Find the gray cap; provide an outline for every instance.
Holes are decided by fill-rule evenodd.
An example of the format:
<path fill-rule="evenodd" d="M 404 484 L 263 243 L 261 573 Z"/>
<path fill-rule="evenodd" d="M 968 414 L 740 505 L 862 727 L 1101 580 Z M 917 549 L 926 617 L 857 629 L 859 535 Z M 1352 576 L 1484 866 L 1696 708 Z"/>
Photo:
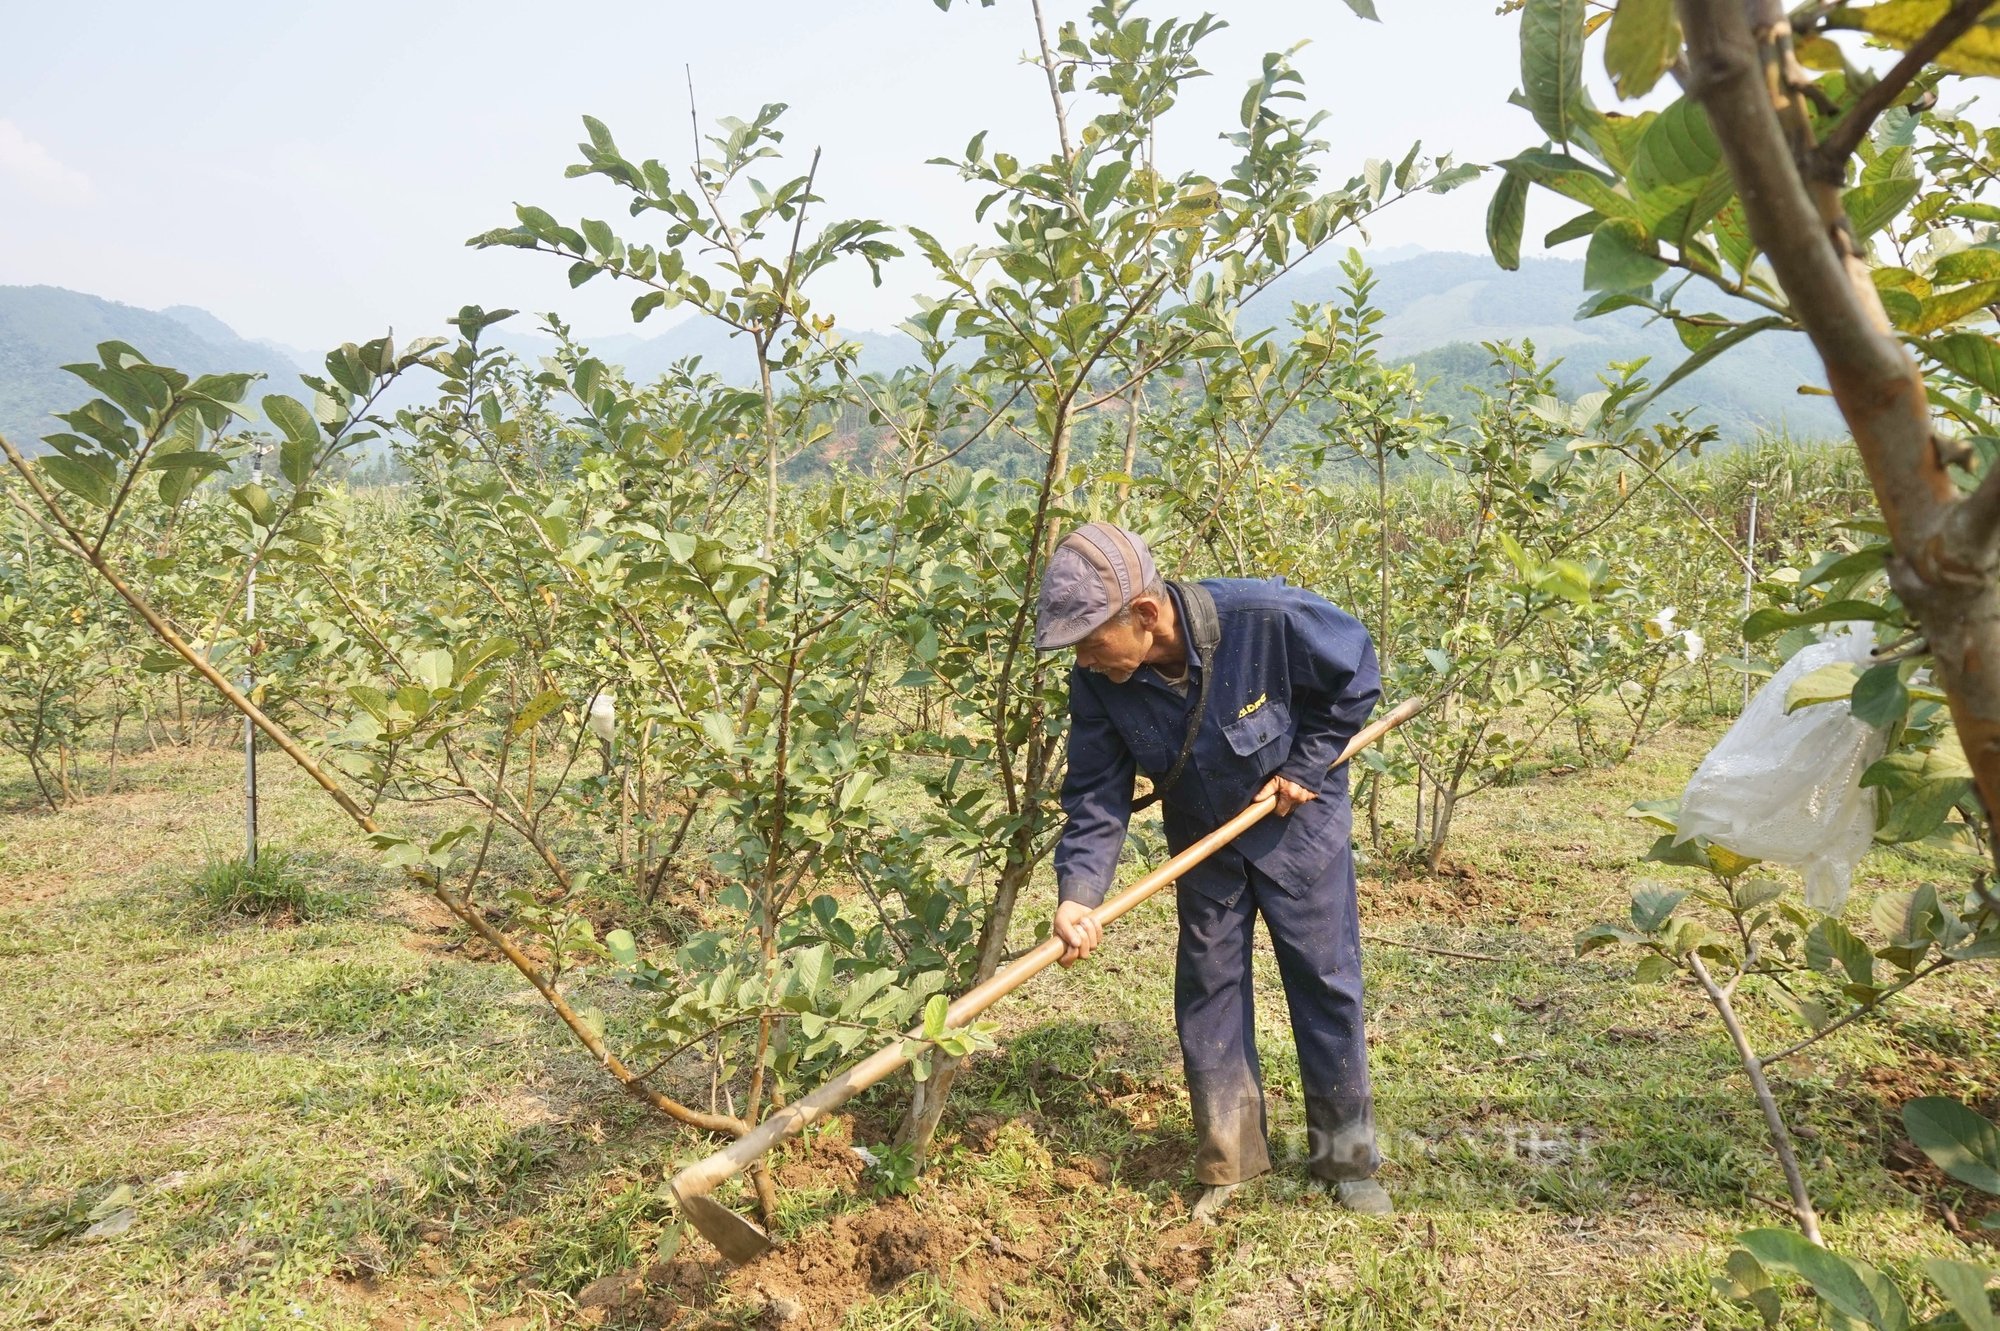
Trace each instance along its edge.
<path fill-rule="evenodd" d="M 1134 533 L 1106 522 L 1092 522 L 1065 537 L 1052 556 L 1043 576 L 1037 608 L 1035 649 L 1047 651 L 1074 646 L 1108 621 L 1157 579 L 1155 565 L 1144 540 Z"/>

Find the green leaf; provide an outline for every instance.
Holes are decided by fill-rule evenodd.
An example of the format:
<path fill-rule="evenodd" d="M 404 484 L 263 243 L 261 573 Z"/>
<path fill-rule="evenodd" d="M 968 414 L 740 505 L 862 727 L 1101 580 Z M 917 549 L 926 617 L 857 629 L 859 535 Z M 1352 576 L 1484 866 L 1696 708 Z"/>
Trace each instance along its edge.
<path fill-rule="evenodd" d="M 1888 804 L 1875 832 L 1877 840 L 1891 844 L 1920 840 L 1938 830 L 1956 806 L 1973 799 L 1974 789 L 1970 771 L 1954 738 L 1949 736 L 1925 752 L 1905 749 L 1888 754 L 1871 765 L 1862 775 L 1860 786 L 1881 790 Z"/>
<path fill-rule="evenodd" d="M 1807 1281 L 1827 1306 L 1880 1331 L 1902 1331 L 1908 1324 L 1907 1310 L 1892 1288 L 1868 1279 L 1873 1270 L 1814 1245 L 1794 1230 L 1760 1229 L 1743 1234 L 1738 1241 L 1766 1268 L 1790 1271 Z"/>
<path fill-rule="evenodd" d="M 1935 284 L 1948 285 L 1965 282 L 1982 282 L 2000 279 L 2000 250 L 1982 245 L 1952 253 L 1939 260 L 1931 270 L 1930 277 Z M 2000 220 L 2000 215 L 1996 215 L 1992 220 Z"/>
<path fill-rule="evenodd" d="M 687 1227 L 684 1221 L 677 1218 L 664 1225 L 656 1240 L 656 1261 L 662 1264 L 671 1263 L 682 1246 Z"/>
<path fill-rule="evenodd" d="M 798 993 L 816 999 L 822 994 L 831 975 L 831 963 L 828 945 L 821 943 L 809 948 L 797 950 L 789 959 Z"/>
<path fill-rule="evenodd" d="M 1526 177 L 1507 170 L 1502 176 L 1489 206 L 1487 218 L 1487 242 L 1496 264 L 1503 269 L 1514 272 L 1520 265 L 1520 244 L 1525 221 L 1526 202 L 1529 183 Z"/>
<path fill-rule="evenodd" d="M 162 472 L 159 489 L 161 501 L 169 505 L 179 504 L 206 476 L 227 471 L 229 463 L 217 454 L 203 451 L 184 450 L 170 453 L 156 453 L 147 460 L 147 469 Z"/>
<path fill-rule="evenodd" d="M 1627 809 L 1626 816 L 1644 821 L 1670 833 L 1678 831 L 1679 799 L 1672 800 L 1636 801 Z"/>
<path fill-rule="evenodd" d="M 1924 37 L 1946 10 L 1945 0 L 1887 0 L 1873 5 L 1841 9 L 1827 19 L 1827 27 L 1863 30 L 1890 44 L 1906 50 Z M 2000 77 L 2000 33 L 1988 19 L 1976 25 L 1934 58 L 1937 65 L 1956 73 Z"/>
<path fill-rule="evenodd" d="M 425 687 L 434 691 L 448 688 L 455 678 L 456 662 L 452 652 L 442 648 L 432 648 L 418 655 L 412 667 L 412 672 Z"/>
<path fill-rule="evenodd" d="M 1380 22 L 1373 0 L 1344 0 L 1350 10 L 1360 17 L 1366 20 Z M 941 6 L 948 4 L 950 0 L 939 0 Z M 990 5 L 993 0 L 982 0 L 982 3 Z"/>
<path fill-rule="evenodd" d="M 1673 961 L 1657 953 L 1650 953 L 1640 958 L 1634 969 L 1632 982 L 1636 984 L 1646 984 L 1661 983 L 1672 977 L 1678 969 Z"/>
<path fill-rule="evenodd" d="M 1787 321 L 1778 316 L 1766 316 L 1738 326 L 1713 337 L 1686 358 L 1643 398 L 1625 409 L 1629 415 L 1635 416 L 1663 394 L 1720 355 L 1761 332 L 1786 325 Z"/>
<path fill-rule="evenodd" d="M 1755 612 L 1743 622 L 1744 638 L 1754 641 L 1794 627 L 1849 621 L 1878 621 L 1888 617 L 1889 611 L 1883 606 L 1870 602 L 1851 600 L 1841 600 L 1823 603 L 1809 610 L 1797 611 L 1779 607 L 1766 607 Z"/>
<path fill-rule="evenodd" d="M 1533 149 L 1498 164 L 1504 168 L 1600 212 L 1605 216 L 1641 220 L 1640 209 L 1635 200 L 1618 190 L 1616 180 L 1584 162 L 1566 154 Z"/>
<path fill-rule="evenodd" d="M 1911 892 L 1883 892 L 1870 906 L 1870 921 L 1893 942 L 1909 942 L 1926 943 L 1937 940 L 1945 924 L 1934 884 L 1924 884 Z"/>
<path fill-rule="evenodd" d="M 1831 1015 L 1826 1006 L 1816 1001 L 1804 1000 L 1785 990 L 1773 988 L 1768 995 L 1773 1002 L 1793 1015 L 1807 1030 L 1815 1032 L 1825 1027 L 1831 1021 Z"/>
<path fill-rule="evenodd" d="M 1620 98 L 1638 98 L 1650 91 L 1678 54 L 1681 40 L 1672 0 L 1621 0 L 1610 22 L 1604 49 L 1605 68 Z"/>
<path fill-rule="evenodd" d="M 1747 912 L 1777 900 L 1784 895 L 1786 889 L 1782 883 L 1771 879 L 1750 879 L 1731 883 L 1731 902 L 1738 911 Z"/>
<path fill-rule="evenodd" d="M 108 507 L 111 501 L 112 464 L 109 459 L 94 459 L 90 461 L 58 456 L 45 456 L 34 463 L 40 472 L 52 479 L 63 489 L 98 508 Z"/>
<path fill-rule="evenodd" d="M 701 726 L 710 743 L 725 754 L 732 753 L 737 745 L 733 720 L 725 713 L 718 710 L 711 710 L 701 715 Z"/>
<path fill-rule="evenodd" d="M 1569 242 L 1592 234 L 1604 220 L 1602 214 L 1592 209 L 1555 228 L 1546 235 L 1544 241 L 1545 248 L 1554 248 Z"/>
<path fill-rule="evenodd" d="M 945 1032 L 950 1001 L 945 994 L 940 993 L 932 996 L 925 1005 L 922 1028 L 926 1039 L 935 1040 Z"/>
<path fill-rule="evenodd" d="M 319 426 L 309 410 L 295 398 L 274 394 L 265 396 L 261 404 L 266 417 L 289 439 L 317 447 L 322 439 Z M 287 476 L 297 485 L 297 480 Z"/>
<path fill-rule="evenodd" d="M 1891 663 L 1877 665 L 1866 670 L 1855 685 L 1851 700 L 1852 715 L 1858 720 L 1873 726 L 1885 727 L 1902 720 L 1910 701 L 1909 693 L 1900 676 L 1900 666 Z"/>
<path fill-rule="evenodd" d="M 1767 1328 L 1777 1327 L 1782 1315 L 1781 1301 L 1766 1272 L 1750 1253 L 1739 1249 L 1731 1252 L 1726 1264 L 1726 1276 L 1715 1279 L 1714 1287 L 1725 1297 L 1756 1310 Z"/>
<path fill-rule="evenodd" d="M 1991 1195 L 2000 1195 L 2000 1133 L 1993 1124 L 1958 1101 L 1947 1097 L 1923 1097 L 1904 1104 L 1902 1119 L 1913 1142 L 1947 1175 Z"/>
<path fill-rule="evenodd" d="M 1985 1268 L 1969 1263 L 1944 1259 L 1930 1259 L 1924 1262 L 1924 1272 L 1969 1331 L 2000 1331 L 2000 1318 L 1996 1318 L 1985 1288 L 1993 1273 Z"/>
<path fill-rule="evenodd" d="M 1920 183 L 1915 178 L 1896 177 L 1858 186 L 1843 193 L 1843 204 L 1847 212 L 1857 240 L 1864 241 L 1896 218 L 1916 195 Z"/>
<path fill-rule="evenodd" d="M 1476 163 L 1458 163 L 1438 173 L 1424 187 L 1432 194 L 1443 194 L 1448 193 L 1476 179 L 1488 169 L 1487 165 Z"/>
<path fill-rule="evenodd" d="M 1862 668 L 1858 663 L 1839 661 L 1817 668 L 1791 684 L 1786 701 L 1787 713 L 1809 706 L 1851 699 L 1856 681 L 1861 677 Z"/>
<path fill-rule="evenodd" d="M 1757 858 L 1740 854 L 1723 845 L 1711 841 L 1704 848 L 1708 868 L 1724 878 L 1733 879 L 1762 861 Z"/>
<path fill-rule="evenodd" d="M 1837 919 L 1823 918 L 1814 924 L 1806 938 L 1806 952 L 1808 963 L 1814 970 L 1826 972 L 1836 961 L 1854 984 L 1873 986 L 1873 956 L 1866 944 Z"/>
<path fill-rule="evenodd" d="M 1575 954 L 1580 957 L 1600 949 L 1623 943 L 1637 943 L 1645 941 L 1642 935 L 1616 925 L 1599 923 L 1580 931 L 1575 940 Z"/>
<path fill-rule="evenodd" d="M 1391 180 L 1392 165 L 1384 159 L 1369 159 L 1364 163 L 1362 175 L 1367 187 L 1368 202 L 1372 204 L 1380 201 L 1386 193 Z"/>
<path fill-rule="evenodd" d="M 1631 180 L 1635 190 L 1696 189 L 1706 182 L 1721 161 L 1721 150 L 1705 113 L 1692 98 L 1682 98 L 1665 109 L 1648 125 L 1634 156 Z"/>
<path fill-rule="evenodd" d="M 605 934 L 603 941 L 613 963 L 621 967 L 629 967 L 635 965 L 638 959 L 636 940 L 630 931 L 622 928 L 611 930 Z"/>
<path fill-rule="evenodd" d="M 1584 37 L 1585 0 L 1528 0 L 1521 17 L 1520 56 L 1523 91 L 1527 107 L 1545 134 L 1560 145 L 1577 138 L 1585 111 L 1582 72 Z"/>
<path fill-rule="evenodd" d="M 1827 583 L 1837 583 L 1883 572 L 1889 551 L 1886 544 L 1870 543 L 1859 550 L 1823 561 L 1815 566 L 1801 582 L 1802 587 Z"/>
<path fill-rule="evenodd" d="M 1085 198 L 1086 209 L 1089 215 L 1094 217 L 1102 215 L 1130 172 L 1130 165 L 1123 158 L 1115 158 L 1092 177 Z"/>
<path fill-rule="evenodd" d="M 1977 386 L 1989 394 L 2000 398 L 2000 343 L 1981 333 L 1963 332 L 1925 340 L 1918 343 L 1920 350 L 1933 361 Z"/>
<path fill-rule="evenodd" d="M 276 520 L 275 506 L 269 494 L 261 484 L 251 482 L 231 489 L 229 493 L 232 499 L 250 513 L 256 525 L 269 529 Z"/>
<path fill-rule="evenodd" d="M 1630 913 L 1634 926 L 1645 934 L 1657 933 L 1688 894 L 1683 891 L 1648 884 L 1634 891 L 1631 901 Z"/>
<path fill-rule="evenodd" d="M 1911 331 L 1921 335 L 1932 334 L 1977 314 L 1982 314 L 1991 306 L 2000 302 L 2000 281 L 1989 280 L 1953 289 L 1921 301 L 1919 317 Z"/>
<path fill-rule="evenodd" d="M 135 1195 L 133 1187 L 129 1184 L 120 1184 L 92 1207 L 85 1218 L 93 1222 L 103 1221 L 131 1206 Z"/>
<path fill-rule="evenodd" d="M 1676 833 L 1669 832 L 1656 839 L 1644 857 L 1645 861 L 1676 866 L 1709 869 L 1712 865 L 1706 849 L 1699 838 L 1676 843 Z"/>
<path fill-rule="evenodd" d="M 1647 290 L 1668 268 L 1659 258 L 1655 245 L 1638 222 L 1615 217 L 1601 224 L 1593 234 L 1586 254 L 1584 284 L 1588 290 L 1619 292 Z"/>

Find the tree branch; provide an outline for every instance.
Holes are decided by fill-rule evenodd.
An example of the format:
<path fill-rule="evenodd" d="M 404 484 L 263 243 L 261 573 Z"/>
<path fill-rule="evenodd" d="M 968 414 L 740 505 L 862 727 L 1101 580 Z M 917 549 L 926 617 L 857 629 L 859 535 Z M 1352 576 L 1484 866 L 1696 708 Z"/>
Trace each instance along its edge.
<path fill-rule="evenodd" d="M 1792 1145 L 1790 1134 L 1763 1073 L 1763 1065 L 1752 1049 L 1736 1015 L 1729 994 L 1712 978 L 1699 954 L 1691 951 L 1685 959 L 1723 1021 L 1743 1067 L 1750 1079 L 1793 1199 L 1793 1213 L 1805 1237 L 1816 1246 L 1824 1247 L 1816 1214 Z"/>
<path fill-rule="evenodd" d="M 1843 183 L 1845 163 L 1862 143 L 1877 118 L 1892 106 L 1907 86 L 1925 67 L 1981 19 L 1993 0 L 1957 0 L 1937 23 L 1905 51 L 1903 57 L 1879 80 L 1864 90 L 1853 106 L 1814 151 L 1807 168 L 1813 177 L 1837 185 Z"/>

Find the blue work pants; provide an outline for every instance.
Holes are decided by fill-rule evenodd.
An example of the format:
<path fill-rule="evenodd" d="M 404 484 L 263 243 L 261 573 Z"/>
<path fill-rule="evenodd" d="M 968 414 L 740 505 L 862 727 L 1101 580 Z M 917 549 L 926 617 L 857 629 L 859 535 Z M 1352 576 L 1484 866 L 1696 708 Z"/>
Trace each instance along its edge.
<path fill-rule="evenodd" d="M 1355 875 L 1350 846 L 1344 843 L 1317 882 L 1304 892 L 1290 893 L 1244 858 L 1226 853 L 1204 868 L 1198 883 L 1183 881 L 1177 888 L 1180 927 L 1176 975 L 1176 1016 L 1198 1143 L 1195 1172 L 1202 1184 L 1230 1184 L 1254 1177 L 1270 1169 L 1267 1120 L 1255 1033 L 1252 975 L 1253 931 L 1258 913 L 1266 920 L 1284 985 L 1301 1074 L 1311 1174 L 1331 1181 L 1372 1176 L 1379 1164 L 1366 1050 Z"/>

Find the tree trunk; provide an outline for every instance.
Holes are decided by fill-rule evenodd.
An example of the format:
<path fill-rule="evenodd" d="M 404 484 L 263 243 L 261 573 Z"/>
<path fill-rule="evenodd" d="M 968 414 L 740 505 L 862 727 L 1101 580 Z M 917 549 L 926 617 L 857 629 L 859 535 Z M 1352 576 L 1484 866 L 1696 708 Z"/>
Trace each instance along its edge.
<path fill-rule="evenodd" d="M 1427 867 L 1432 873 L 1438 870 L 1449 834 L 1457 793 L 1440 788 L 1436 793 L 1432 821 L 1433 828 L 1427 860 Z"/>
<path fill-rule="evenodd" d="M 993 903 L 981 934 L 974 979 L 975 986 L 997 973 L 1006 951 L 1006 938 L 1020 890 L 1033 873 L 1032 837 L 1024 827 L 1010 843 L 1008 860 L 1002 868 Z M 916 1085 L 898 1141 L 913 1148 L 914 1163 L 921 1166 L 927 1156 L 947 1102 L 952 1085 L 965 1060 L 934 1055 L 930 1077 Z"/>

